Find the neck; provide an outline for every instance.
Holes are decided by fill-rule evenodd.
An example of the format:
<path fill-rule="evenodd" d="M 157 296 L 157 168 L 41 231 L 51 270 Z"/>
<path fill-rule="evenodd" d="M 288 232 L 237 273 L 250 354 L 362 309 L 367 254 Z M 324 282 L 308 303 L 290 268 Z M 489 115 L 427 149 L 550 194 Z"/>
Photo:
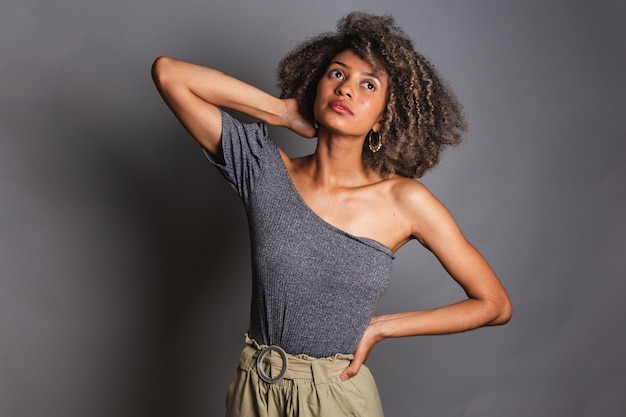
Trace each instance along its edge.
<path fill-rule="evenodd" d="M 324 132 L 320 132 L 315 153 L 311 155 L 310 164 L 311 173 L 314 180 L 319 186 L 340 187 L 356 187 L 371 183 L 371 182 L 379 178 L 376 174 L 364 167 L 362 160 L 362 152 L 363 140 L 355 137 L 347 137 L 335 136 Z"/>

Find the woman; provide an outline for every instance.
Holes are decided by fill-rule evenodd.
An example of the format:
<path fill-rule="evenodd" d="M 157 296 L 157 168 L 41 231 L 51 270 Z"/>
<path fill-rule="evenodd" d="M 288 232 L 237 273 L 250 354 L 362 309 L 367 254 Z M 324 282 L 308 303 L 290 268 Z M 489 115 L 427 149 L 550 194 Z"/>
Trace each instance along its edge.
<path fill-rule="evenodd" d="M 153 65 L 153 78 L 166 103 L 243 200 L 248 216 L 252 247 L 253 295 L 247 344 L 227 397 L 228 416 L 341 415 L 383 416 L 374 380 L 364 363 L 375 344 L 386 338 L 451 333 L 508 322 L 512 309 L 504 288 L 482 255 L 466 240 L 448 211 L 416 178 L 437 164 L 442 147 L 458 143 L 465 124 L 459 104 L 425 58 L 414 51 L 411 41 L 390 17 L 353 12 L 339 21 L 337 32 L 310 39 L 286 56 L 279 65 L 279 99 L 216 70 L 169 58 L 159 57 Z M 465 301 L 431 310 L 407 312 L 373 317 L 374 309 L 390 278 L 393 253 L 413 238 L 430 250 L 467 294 Z M 301 136 L 318 138 L 314 154 L 292 160 L 269 139 L 265 124 L 287 127 Z M 232 108 L 261 120 L 260 124 L 241 124 L 219 108 Z"/>

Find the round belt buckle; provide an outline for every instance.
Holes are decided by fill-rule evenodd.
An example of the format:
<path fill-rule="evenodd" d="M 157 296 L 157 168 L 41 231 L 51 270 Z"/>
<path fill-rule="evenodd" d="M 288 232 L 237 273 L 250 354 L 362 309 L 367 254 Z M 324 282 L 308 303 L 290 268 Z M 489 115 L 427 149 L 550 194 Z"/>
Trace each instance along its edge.
<path fill-rule="evenodd" d="M 287 358 L 286 353 L 283 349 L 278 346 L 268 346 L 262 349 L 257 358 L 257 372 L 260 378 L 264 381 L 268 383 L 275 383 L 281 380 L 284 376 L 287 369 Z M 264 357 L 269 353 L 273 352 L 271 351 L 277 352 L 280 356 L 283 363 L 282 368 L 280 372 L 277 376 L 273 378 L 265 373 L 262 366 Z"/>

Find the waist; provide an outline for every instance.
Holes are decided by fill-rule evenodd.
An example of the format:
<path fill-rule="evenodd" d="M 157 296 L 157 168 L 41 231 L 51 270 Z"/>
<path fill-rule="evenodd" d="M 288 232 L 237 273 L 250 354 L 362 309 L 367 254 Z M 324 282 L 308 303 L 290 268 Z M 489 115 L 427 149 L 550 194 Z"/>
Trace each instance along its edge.
<path fill-rule="evenodd" d="M 305 354 L 295 355 L 287 353 L 279 347 L 263 345 L 246 335 L 246 346 L 241 355 L 239 366 L 242 370 L 255 372 L 264 382 L 274 383 L 283 379 L 292 380 L 314 380 L 316 384 L 327 382 L 329 379 L 338 378 L 353 358 L 353 354 L 337 354 L 331 357 L 315 358 Z"/>

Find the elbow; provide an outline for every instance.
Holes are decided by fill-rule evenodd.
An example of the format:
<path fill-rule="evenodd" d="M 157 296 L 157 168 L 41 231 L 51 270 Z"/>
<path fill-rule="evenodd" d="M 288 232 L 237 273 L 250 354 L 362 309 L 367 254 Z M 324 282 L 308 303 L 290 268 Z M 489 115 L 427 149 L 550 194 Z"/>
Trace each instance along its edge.
<path fill-rule="evenodd" d="M 163 84 L 166 77 L 168 73 L 170 73 L 169 69 L 172 67 L 173 59 L 165 56 L 161 56 L 156 58 L 151 67 L 151 72 L 152 78 L 155 84 L 159 89 Z"/>
<path fill-rule="evenodd" d="M 493 325 L 503 325 L 509 322 L 512 316 L 513 311 L 511 302 L 508 296 L 504 295 L 503 299 L 497 303 L 497 307 L 495 310 L 495 318 L 488 324 Z"/>

